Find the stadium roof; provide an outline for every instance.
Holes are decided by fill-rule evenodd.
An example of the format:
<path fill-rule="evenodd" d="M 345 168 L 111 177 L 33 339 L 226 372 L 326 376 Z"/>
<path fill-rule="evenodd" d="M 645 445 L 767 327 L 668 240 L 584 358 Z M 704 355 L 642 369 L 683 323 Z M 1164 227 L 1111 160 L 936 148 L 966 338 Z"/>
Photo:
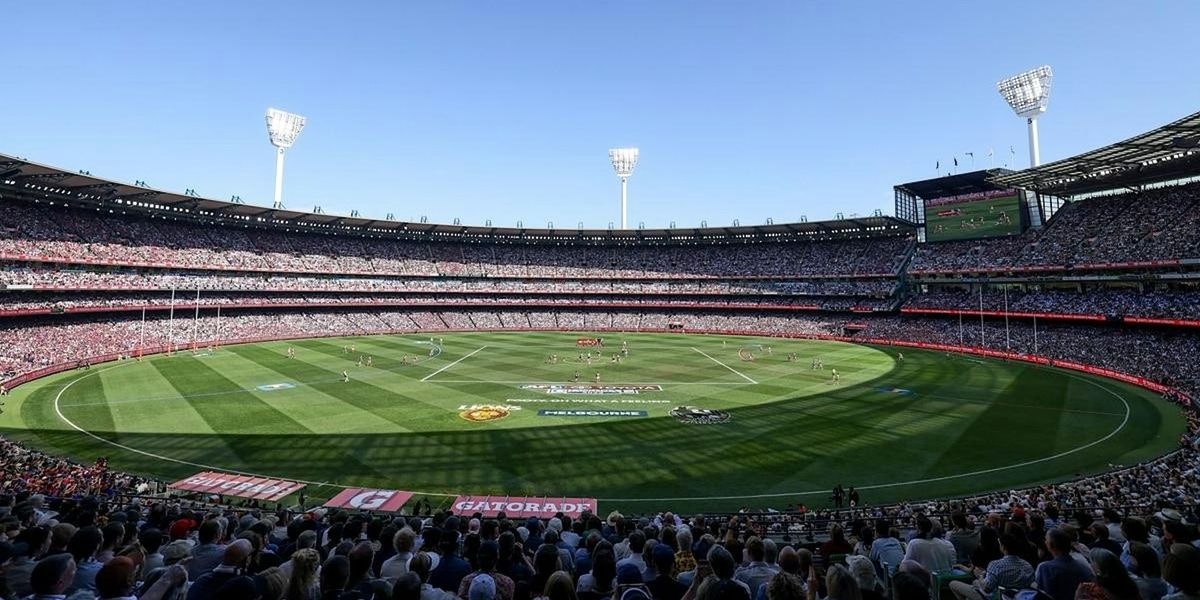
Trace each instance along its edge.
<path fill-rule="evenodd" d="M 828 221 L 719 227 L 622 230 L 559 228 L 553 229 L 480 226 L 405 222 L 280 209 L 203 198 L 189 193 L 180 194 L 96 177 L 87 172 L 72 172 L 0 153 L 0 198 L 19 198 L 26 201 L 48 201 L 149 216 L 235 225 L 423 240 L 520 242 L 525 243 L 706 243 L 837 239 L 898 236 L 913 233 L 913 225 L 892 217 L 876 216 Z"/>
<path fill-rule="evenodd" d="M 943 198 L 979 192 L 1004 189 L 992 182 L 995 177 L 1013 172 L 1006 169 L 986 169 L 977 171 L 951 175 L 897 185 L 895 189 L 906 191 L 922 199 L 930 199 Z"/>
<path fill-rule="evenodd" d="M 1200 111 L 1174 122 L 1114 144 L 1037 167 L 995 177 L 993 181 L 1002 186 L 1025 188 L 1056 195 L 1067 196 L 1181 179 L 1200 175 Z"/>

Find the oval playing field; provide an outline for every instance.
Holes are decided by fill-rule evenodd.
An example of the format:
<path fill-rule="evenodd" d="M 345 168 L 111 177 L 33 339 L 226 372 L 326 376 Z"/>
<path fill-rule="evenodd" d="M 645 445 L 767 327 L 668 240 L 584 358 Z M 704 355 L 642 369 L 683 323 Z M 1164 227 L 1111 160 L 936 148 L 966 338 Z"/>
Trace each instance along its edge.
<path fill-rule="evenodd" d="M 310 496 L 332 495 L 340 485 L 397 488 L 428 494 L 525 494 L 597 497 L 605 509 L 778 507 L 791 503 L 824 504 L 833 484 L 858 487 L 865 502 L 952 496 L 1074 477 L 1149 458 L 1173 448 L 1184 427 L 1177 409 L 1145 389 L 1063 370 L 924 351 L 872 347 L 838 342 L 679 334 L 448 333 L 438 339 L 416 334 L 263 343 L 113 363 L 57 375 L 17 388 L 0 418 L 3 433 L 48 451 L 88 460 L 105 455 L 115 467 L 170 479 L 214 468 L 310 481 Z M 577 346 L 582 338 L 603 337 L 604 348 Z M 628 356 L 612 361 L 627 342 Z"/>

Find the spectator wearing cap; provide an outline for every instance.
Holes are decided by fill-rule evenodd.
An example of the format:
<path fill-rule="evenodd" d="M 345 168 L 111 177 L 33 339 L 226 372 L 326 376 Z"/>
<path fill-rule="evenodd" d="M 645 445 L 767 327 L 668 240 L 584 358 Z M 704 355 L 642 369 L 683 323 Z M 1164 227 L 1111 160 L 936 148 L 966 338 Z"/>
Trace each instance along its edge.
<path fill-rule="evenodd" d="M 1038 565 L 1035 572 L 1035 584 L 1037 589 L 1055 600 L 1073 600 L 1079 584 L 1094 580 L 1091 570 L 1072 558 L 1070 554 L 1072 547 L 1070 537 L 1060 529 L 1052 529 L 1046 533 L 1045 542 L 1053 558 Z"/>
<path fill-rule="evenodd" d="M 496 600 L 497 596 L 497 587 L 495 581 L 490 574 L 482 574 L 473 578 L 468 588 L 467 600 Z"/>
<path fill-rule="evenodd" d="M 49 556 L 39 561 L 33 569 L 30 582 L 32 593 L 28 600 L 62 600 L 73 584 L 76 571 L 75 561 L 70 554 L 63 553 Z"/>
<path fill-rule="evenodd" d="M 187 566 L 190 580 L 194 582 L 220 565 L 225 555 L 226 546 L 218 542 L 222 535 L 222 524 L 216 519 L 207 519 L 200 525 L 198 533 L 198 544 L 193 547 L 191 553 L 192 558 Z M 174 537 L 177 526 L 172 525 L 172 537 Z"/>
<path fill-rule="evenodd" d="M 457 596 L 453 593 L 432 586 L 429 582 L 431 570 L 430 568 L 431 562 L 430 556 L 424 552 L 418 552 L 411 560 L 409 566 L 410 571 L 416 574 L 421 579 L 421 587 L 420 600 L 457 600 Z"/>
<path fill-rule="evenodd" d="M 436 568 L 431 571 L 429 583 L 435 587 L 453 594 L 457 592 L 459 584 L 464 577 L 472 571 L 469 563 L 459 555 L 458 540 L 458 530 L 448 528 L 443 533 L 440 546 L 442 551 L 440 560 Z M 457 527 L 457 519 L 455 518 L 455 527 Z"/>
<path fill-rule="evenodd" d="M 95 577 L 103 565 L 95 557 L 103 542 L 103 535 L 98 528 L 90 526 L 81 528 L 73 536 L 69 545 L 70 553 L 75 561 L 74 580 L 69 591 L 74 592 L 81 590 L 95 592 Z"/>
<path fill-rule="evenodd" d="M 491 578 L 499 600 L 512 600 L 515 592 L 515 584 L 512 579 L 496 571 L 496 567 L 499 557 L 499 544 L 492 541 L 486 541 L 481 544 L 476 556 L 478 568 L 475 572 L 469 574 L 462 579 L 457 592 L 459 597 L 465 600 L 469 600 L 470 587 L 475 578 L 486 575 Z"/>
<path fill-rule="evenodd" d="M 746 585 L 749 590 L 757 590 L 771 579 L 777 571 L 765 563 L 765 546 L 761 538 L 753 536 L 747 540 L 744 551 L 745 556 L 748 561 L 746 565 L 737 569 L 734 575 L 734 579 Z"/>
<path fill-rule="evenodd" d="M 656 600 L 680 600 L 688 587 L 680 583 L 672 574 L 675 561 L 675 555 L 667 544 L 656 544 L 652 552 L 652 559 L 655 577 L 646 581 L 647 588 Z"/>
<path fill-rule="evenodd" d="M 243 539 L 238 539 L 226 546 L 221 564 L 216 567 L 210 572 L 199 577 L 191 586 L 188 593 L 187 600 L 225 600 L 217 592 L 230 581 L 242 575 L 244 569 L 253 551 L 253 547 L 250 541 Z"/>
<path fill-rule="evenodd" d="M 651 597 L 649 591 L 645 584 L 642 571 L 634 563 L 626 562 L 622 564 L 618 563 L 617 572 L 617 585 L 614 599 L 623 600 L 647 600 Z"/>

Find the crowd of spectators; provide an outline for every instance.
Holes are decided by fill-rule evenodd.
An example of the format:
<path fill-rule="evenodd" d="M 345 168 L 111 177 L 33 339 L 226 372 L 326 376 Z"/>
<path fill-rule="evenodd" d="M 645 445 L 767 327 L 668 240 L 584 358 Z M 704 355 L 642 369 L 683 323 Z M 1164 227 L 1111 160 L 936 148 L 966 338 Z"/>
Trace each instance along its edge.
<path fill-rule="evenodd" d="M 1100 264 L 1200 258 L 1200 238 L 1195 234 L 1200 226 L 1200 183 L 1133 192 L 1066 203 L 1042 230 L 1031 230 L 1020 236 L 1004 238 L 924 244 L 919 247 L 912 260 L 909 271 L 964 271 L 1045 266 L 1065 268 Z"/>
<path fill-rule="evenodd" d="M 1190 600 L 1200 594 L 1200 544 L 1195 451 L 1180 451 L 1147 464 L 1075 482 L 957 500 L 812 510 L 791 503 L 781 511 L 679 515 L 675 513 L 557 515 L 548 519 L 454 515 L 419 502 L 404 515 L 383 515 L 314 508 L 221 505 L 218 497 L 165 498 L 146 482 L 114 473 L 102 463 L 87 468 L 46 457 L 29 458 L 25 450 L 1 439 L 0 465 L 23 479 L 0 490 L 0 600 L 63 598 L 73 600 L 535 600 L 929 600 L 946 592 L 967 600 L 1028 591 L 1048 600 Z M 60 472 L 82 483 L 71 488 L 43 484 Z M 1122 495 L 1135 488 L 1138 498 Z"/>
<path fill-rule="evenodd" d="M 278 230 L 208 226 L 190 222 L 111 215 L 0 200 L 0 257 L 72 263 L 96 261 L 108 264 L 182 268 L 211 268 L 269 272 L 299 272 L 403 276 L 554 277 L 579 278 L 648 277 L 653 278 L 896 274 L 911 251 L 912 240 L 900 238 L 774 243 L 745 243 L 644 246 L 463 243 L 455 241 L 418 242 L 392 239 L 285 232 Z"/>
<path fill-rule="evenodd" d="M 946 286 L 930 287 L 930 292 L 910 297 L 905 304 L 909 307 L 969 310 L 980 310 L 981 302 L 984 311 L 1032 312 L 1037 313 L 1151 317 L 1181 319 L 1200 319 L 1200 293 L 1191 289 L 1143 291 L 1131 288 L 1089 288 L 1074 290 L 1028 290 L 1010 289 L 1007 293 L 1007 301 L 1003 290 L 988 289 L 982 293 Z"/>

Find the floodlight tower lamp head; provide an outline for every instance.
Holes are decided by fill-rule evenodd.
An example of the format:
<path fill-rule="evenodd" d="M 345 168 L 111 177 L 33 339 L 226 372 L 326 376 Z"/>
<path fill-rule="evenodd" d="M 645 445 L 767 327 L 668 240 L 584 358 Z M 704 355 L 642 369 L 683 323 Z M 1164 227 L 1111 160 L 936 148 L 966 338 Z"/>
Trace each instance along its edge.
<path fill-rule="evenodd" d="M 621 182 L 621 203 L 620 207 L 621 219 L 621 229 L 627 229 L 627 180 L 636 166 L 639 154 L 639 148 L 616 148 L 609 150 L 609 156 L 613 167 Z"/>
<path fill-rule="evenodd" d="M 268 108 L 266 115 L 266 123 L 271 144 L 277 148 L 276 157 L 275 192 L 273 208 L 282 209 L 282 189 L 284 152 L 293 145 L 306 123 L 306 117 L 273 108 Z"/>
<path fill-rule="evenodd" d="M 1037 119 L 1047 108 L 1053 75 L 1051 66 L 1045 65 L 1003 80 L 997 83 L 998 91 L 1016 114 L 1026 119 L 1029 131 L 1030 157 L 1031 168 L 1040 165 Z"/>

